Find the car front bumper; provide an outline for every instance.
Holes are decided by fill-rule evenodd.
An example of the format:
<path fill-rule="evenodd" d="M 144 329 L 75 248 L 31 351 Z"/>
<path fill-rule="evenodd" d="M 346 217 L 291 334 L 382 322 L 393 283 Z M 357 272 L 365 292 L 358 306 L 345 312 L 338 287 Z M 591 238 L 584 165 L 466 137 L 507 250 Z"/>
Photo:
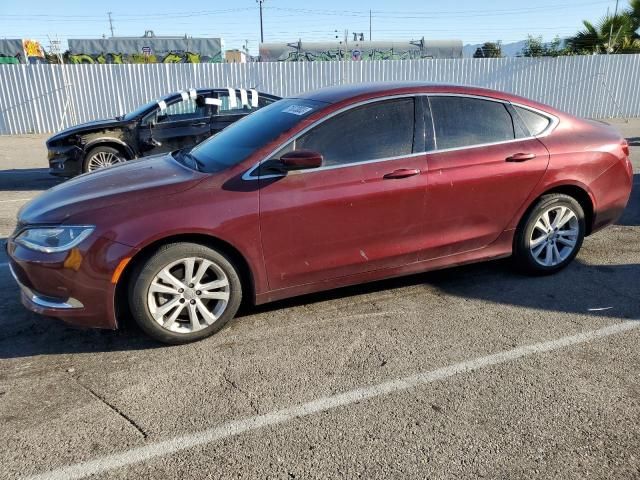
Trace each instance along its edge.
<path fill-rule="evenodd" d="M 113 281 L 113 274 L 122 260 L 132 256 L 132 248 L 103 238 L 98 238 L 87 246 L 81 245 L 67 252 L 48 254 L 33 251 L 15 243 L 11 237 L 7 244 L 11 272 L 21 291 L 21 300 L 24 306 L 31 311 L 43 315 L 60 319 L 68 323 L 83 327 L 113 329 L 118 328 L 115 310 L 115 297 L 116 285 Z"/>
<path fill-rule="evenodd" d="M 84 151 L 78 145 L 58 146 L 55 147 L 47 145 L 48 151 L 49 174 L 62 177 L 72 177 L 82 173 L 82 169 L 84 157 Z"/>

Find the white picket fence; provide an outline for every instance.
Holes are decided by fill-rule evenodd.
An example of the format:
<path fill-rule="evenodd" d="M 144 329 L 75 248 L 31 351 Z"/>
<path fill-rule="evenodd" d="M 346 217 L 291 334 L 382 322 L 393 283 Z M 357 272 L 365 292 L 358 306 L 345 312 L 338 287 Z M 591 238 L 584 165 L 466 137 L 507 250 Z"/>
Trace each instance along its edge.
<path fill-rule="evenodd" d="M 195 87 L 220 87 L 257 88 L 262 91 L 285 96 L 334 84 L 377 81 L 412 80 L 480 86 L 519 94 L 580 116 L 596 118 L 640 116 L 640 55 L 599 55 L 550 58 L 456 59 L 396 61 L 288 63 L 106 65 L 0 65 L 0 134 L 17 134 L 53 132 L 77 123 L 116 116 L 150 100 L 170 92 Z"/>

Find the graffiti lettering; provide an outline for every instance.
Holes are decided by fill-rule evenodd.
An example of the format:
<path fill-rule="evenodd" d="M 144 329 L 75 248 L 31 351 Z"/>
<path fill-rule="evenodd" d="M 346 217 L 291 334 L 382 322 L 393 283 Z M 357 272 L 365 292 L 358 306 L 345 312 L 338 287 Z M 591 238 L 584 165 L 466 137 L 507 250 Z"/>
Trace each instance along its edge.
<path fill-rule="evenodd" d="M 200 55 L 202 54 L 191 52 L 170 52 L 162 58 L 152 54 L 136 53 L 132 54 L 114 53 L 102 53 L 98 55 L 82 54 L 68 54 L 68 62 L 75 64 L 134 64 L 173 63 L 216 63 L 221 61 L 221 56 L 216 58 Z"/>

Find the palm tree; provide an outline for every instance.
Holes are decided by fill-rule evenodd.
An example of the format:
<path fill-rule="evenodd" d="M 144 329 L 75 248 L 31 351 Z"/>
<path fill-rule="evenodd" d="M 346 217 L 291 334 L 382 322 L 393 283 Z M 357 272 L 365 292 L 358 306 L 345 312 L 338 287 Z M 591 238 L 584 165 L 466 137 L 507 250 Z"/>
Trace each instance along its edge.
<path fill-rule="evenodd" d="M 605 16 L 595 25 L 588 21 L 582 21 L 585 28 L 567 40 L 567 44 L 573 52 L 581 54 L 614 53 L 640 53 L 640 36 L 638 32 L 640 25 L 640 0 L 631 0 L 629 9 L 623 11 L 618 14 Z"/>

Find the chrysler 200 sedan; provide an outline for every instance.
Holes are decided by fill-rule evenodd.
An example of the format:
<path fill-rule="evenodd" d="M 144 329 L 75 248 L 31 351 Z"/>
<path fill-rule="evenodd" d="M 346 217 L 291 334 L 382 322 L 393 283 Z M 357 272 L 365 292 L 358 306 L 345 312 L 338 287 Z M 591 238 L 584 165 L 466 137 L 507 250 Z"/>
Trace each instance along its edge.
<path fill-rule="evenodd" d="M 557 272 L 573 260 L 586 236 L 616 221 L 627 203 L 633 181 L 627 142 L 608 125 L 580 119 L 517 96 L 477 88 L 406 83 L 332 87 L 275 102 L 234 124 L 196 147 L 96 171 L 51 189 L 29 203 L 19 213 L 18 226 L 7 243 L 11 269 L 20 286 L 24 305 L 33 311 L 87 327 L 117 328 L 120 320 L 131 316 L 147 334 L 165 343 L 182 343 L 201 339 L 219 330 L 234 316 L 242 300 L 257 304 L 326 289 L 484 260 L 510 256 L 521 269 L 534 275 Z"/>

